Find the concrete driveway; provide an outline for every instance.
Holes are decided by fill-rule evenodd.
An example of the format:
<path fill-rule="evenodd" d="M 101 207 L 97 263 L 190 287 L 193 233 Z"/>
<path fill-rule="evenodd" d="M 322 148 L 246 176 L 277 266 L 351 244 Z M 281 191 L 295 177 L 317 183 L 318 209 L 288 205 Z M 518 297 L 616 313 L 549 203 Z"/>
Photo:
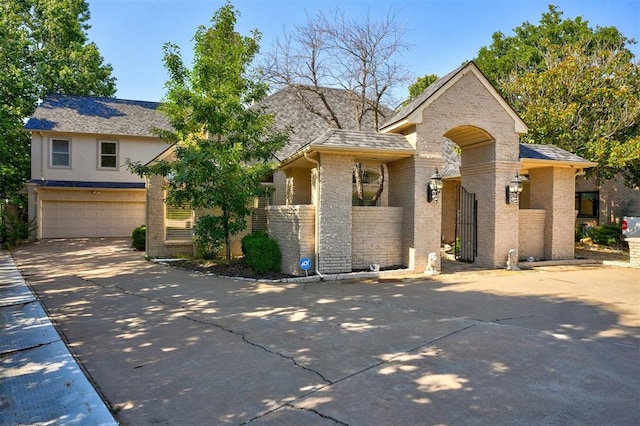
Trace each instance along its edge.
<path fill-rule="evenodd" d="M 147 262 L 123 240 L 72 240 L 44 242 L 20 247 L 13 254 L 17 266 L 41 300 L 123 425 L 283 424 L 300 425 L 448 425 L 499 424 L 628 425 L 640 423 L 640 270 L 609 267 L 554 268 L 518 272 L 496 271 L 442 275 L 432 278 L 300 284 L 264 283 L 205 276 Z"/>

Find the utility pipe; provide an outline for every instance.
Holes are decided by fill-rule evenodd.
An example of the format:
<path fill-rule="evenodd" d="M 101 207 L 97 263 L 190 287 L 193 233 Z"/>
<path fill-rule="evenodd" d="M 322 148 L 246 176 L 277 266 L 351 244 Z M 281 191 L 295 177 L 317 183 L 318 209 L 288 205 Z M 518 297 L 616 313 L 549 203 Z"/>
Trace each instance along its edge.
<path fill-rule="evenodd" d="M 324 275 L 320 273 L 319 268 L 319 252 L 320 246 L 319 223 L 320 199 L 320 161 L 313 159 L 308 156 L 307 152 L 304 152 L 304 156 L 306 160 L 315 164 L 317 172 L 316 175 L 316 186 L 315 190 L 316 192 L 315 227 L 315 263 L 315 273 L 319 276 L 321 280 L 324 280 Z"/>

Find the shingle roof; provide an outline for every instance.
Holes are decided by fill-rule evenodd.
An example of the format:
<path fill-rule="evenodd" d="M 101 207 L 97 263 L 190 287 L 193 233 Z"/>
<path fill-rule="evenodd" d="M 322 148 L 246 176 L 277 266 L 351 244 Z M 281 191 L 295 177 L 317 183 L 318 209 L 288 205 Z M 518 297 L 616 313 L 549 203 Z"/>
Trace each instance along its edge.
<path fill-rule="evenodd" d="M 279 160 L 289 157 L 302 147 L 322 135 L 326 130 L 334 127 L 321 117 L 311 111 L 305 105 L 305 101 L 313 108 L 327 115 L 326 109 L 316 94 L 303 88 L 297 92 L 292 88 L 281 89 L 260 102 L 257 106 L 264 106 L 270 114 L 274 114 L 276 126 L 283 128 L 287 126 L 293 126 L 293 134 L 291 134 L 289 144 L 275 155 Z M 342 128 L 352 130 L 357 128 L 354 111 L 353 101 L 346 90 L 330 88 L 323 88 L 322 90 L 329 104 L 338 117 Z M 372 113 L 366 113 L 361 128 L 367 130 L 375 130 L 374 118 Z M 390 117 L 391 110 L 384 109 L 383 113 Z M 298 96 L 299 92 L 303 99 Z"/>
<path fill-rule="evenodd" d="M 127 136 L 154 136 L 150 129 L 155 127 L 166 130 L 171 128 L 168 119 L 157 110 L 159 103 L 111 98 L 59 95 L 54 95 L 46 97 L 25 125 L 25 130 L 118 135 Z"/>
<path fill-rule="evenodd" d="M 353 130 L 335 129 L 329 129 L 321 136 L 308 145 L 313 146 L 336 147 L 353 148 L 375 150 L 385 149 L 392 150 L 405 150 L 411 152 L 416 151 L 402 134 L 386 134 Z"/>
<path fill-rule="evenodd" d="M 528 159 L 545 160 L 571 162 L 589 162 L 589 161 L 579 156 L 564 150 L 556 146 L 551 145 L 526 144 L 522 143 L 520 144 L 519 155 L 520 159 Z"/>
<path fill-rule="evenodd" d="M 552 145 L 530 144 L 519 143 L 519 159 L 542 160 L 569 163 L 575 163 L 582 167 L 588 166 L 589 161 L 579 156 Z M 460 155 L 455 152 L 455 143 L 445 138 L 445 142 L 444 156 L 445 162 L 444 169 L 442 173 L 443 177 L 453 177 L 460 176 Z"/>
<path fill-rule="evenodd" d="M 293 162 L 307 153 L 314 151 L 336 151 L 347 152 L 357 155 L 371 155 L 375 157 L 381 155 L 386 157 L 390 156 L 399 156 L 404 157 L 414 155 L 415 149 L 402 134 L 385 134 L 372 131 L 347 130 L 343 129 L 328 129 L 321 135 L 312 141 L 305 144 L 286 158 L 282 160 L 281 164 Z"/>

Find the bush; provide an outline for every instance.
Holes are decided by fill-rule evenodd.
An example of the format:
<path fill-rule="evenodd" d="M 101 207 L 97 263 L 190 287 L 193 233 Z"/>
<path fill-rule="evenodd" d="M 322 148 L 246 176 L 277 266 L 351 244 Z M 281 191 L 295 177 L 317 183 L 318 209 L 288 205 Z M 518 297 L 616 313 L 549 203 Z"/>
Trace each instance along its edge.
<path fill-rule="evenodd" d="M 225 239 L 225 235 L 220 216 L 203 215 L 197 219 L 193 231 L 193 242 L 201 259 L 214 259 L 220 250 L 224 247 Z"/>
<path fill-rule="evenodd" d="M 278 244 L 276 240 L 270 237 L 265 233 L 258 233 L 245 236 L 242 240 L 242 250 L 244 257 L 244 263 L 256 274 L 264 274 L 270 272 L 280 272 L 281 252 Z"/>
<path fill-rule="evenodd" d="M 621 226 L 617 225 L 606 225 L 606 224 L 599 227 L 595 227 L 587 228 L 585 234 L 589 237 L 591 237 L 594 243 L 602 245 L 613 246 L 617 246 L 621 245 L 621 232 L 622 234 Z"/>
<path fill-rule="evenodd" d="M 27 240 L 32 236 L 33 236 L 37 228 L 36 219 L 34 218 L 29 220 L 18 213 L 10 213 L 5 211 L 0 230 L 0 236 L 5 247 L 11 249 L 16 246 Z"/>
<path fill-rule="evenodd" d="M 137 250 L 142 251 L 146 249 L 146 225 L 142 225 L 132 230 L 132 246 Z"/>

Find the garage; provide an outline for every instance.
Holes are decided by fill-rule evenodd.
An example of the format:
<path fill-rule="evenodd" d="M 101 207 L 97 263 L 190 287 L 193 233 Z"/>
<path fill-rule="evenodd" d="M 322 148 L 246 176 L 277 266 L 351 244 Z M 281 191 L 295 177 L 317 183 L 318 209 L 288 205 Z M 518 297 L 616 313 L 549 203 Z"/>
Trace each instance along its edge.
<path fill-rule="evenodd" d="M 145 202 L 104 202 L 96 201 L 92 202 L 68 201 L 42 201 L 42 238 L 68 238 L 91 237 L 129 237 L 133 229 L 145 223 Z"/>

